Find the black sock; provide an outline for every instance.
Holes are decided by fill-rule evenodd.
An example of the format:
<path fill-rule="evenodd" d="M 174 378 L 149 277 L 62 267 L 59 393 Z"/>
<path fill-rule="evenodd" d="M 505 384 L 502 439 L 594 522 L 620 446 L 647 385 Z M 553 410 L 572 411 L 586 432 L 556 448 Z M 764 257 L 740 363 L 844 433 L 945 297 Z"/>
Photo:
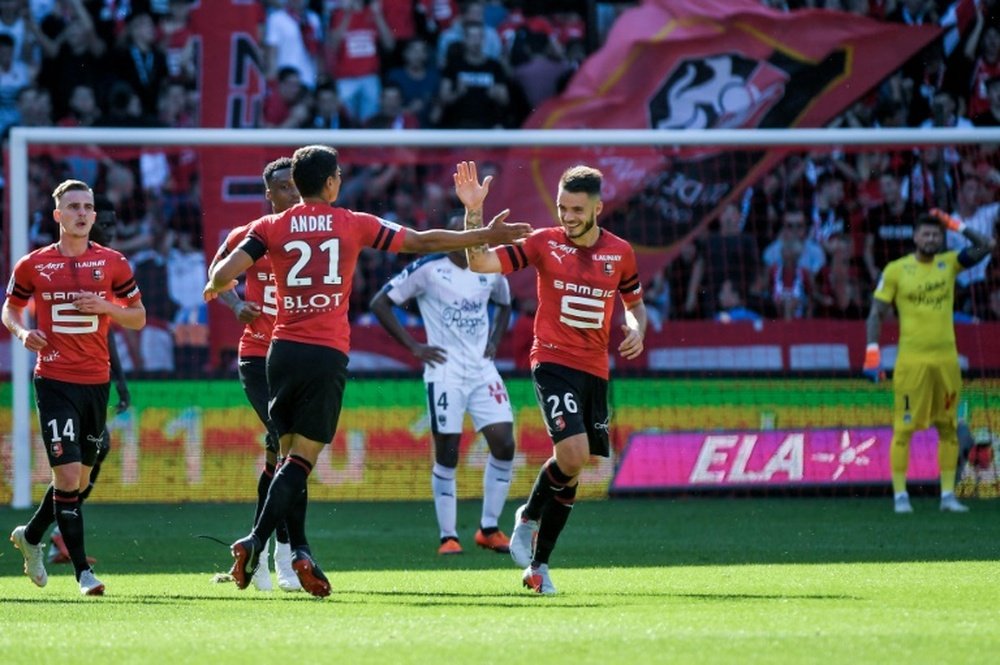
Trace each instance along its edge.
<path fill-rule="evenodd" d="M 293 500 L 286 515 L 284 522 L 279 525 L 276 531 L 277 542 L 288 543 L 292 549 L 302 549 L 310 551 L 305 531 L 305 525 L 308 502 L 308 488 L 304 485 L 302 491 Z"/>
<path fill-rule="evenodd" d="M 489 527 L 484 527 L 480 524 L 480 529 L 485 536 L 488 536 L 499 531 L 499 526 Z"/>
<path fill-rule="evenodd" d="M 53 505 L 54 488 L 52 484 L 49 484 L 46 493 L 38 506 L 35 513 L 26 525 L 25 538 L 29 544 L 36 545 L 40 543 L 46 532 L 55 519 L 55 509 Z"/>
<path fill-rule="evenodd" d="M 55 489 L 54 494 L 55 518 L 71 558 L 78 580 L 81 572 L 90 568 L 84 549 L 84 524 L 78 490 L 66 491 Z"/>
<path fill-rule="evenodd" d="M 554 457 L 549 459 L 542 467 L 537 477 L 522 517 L 533 520 L 538 520 L 541 516 L 545 507 L 555 493 L 561 490 L 572 480 L 572 476 L 566 475 L 559 467 Z"/>
<path fill-rule="evenodd" d="M 295 502 L 305 490 L 307 478 L 313 466 L 308 461 L 296 455 L 291 455 L 284 462 L 272 481 L 263 508 L 251 535 L 255 537 L 259 543 L 263 544 L 268 540 L 280 521 L 285 521 L 291 508 Z"/>
<path fill-rule="evenodd" d="M 88 498 L 94 487 L 100 474 L 103 461 L 105 460 L 110 451 L 111 444 L 110 435 L 106 428 L 103 436 L 105 444 L 100 449 L 90 474 L 88 487 L 83 490 L 80 494 L 80 500 L 83 501 Z"/>
<path fill-rule="evenodd" d="M 568 519 L 575 501 L 577 485 L 565 487 L 554 494 L 553 498 L 546 506 L 541 517 L 534 556 L 532 565 L 547 564 L 551 553 Z"/>
<path fill-rule="evenodd" d="M 267 497 L 268 490 L 275 474 L 275 466 L 266 462 L 259 476 L 257 488 L 257 502 L 255 507 L 255 511 L 253 523 L 256 524 L 259 519 L 262 510 Z"/>

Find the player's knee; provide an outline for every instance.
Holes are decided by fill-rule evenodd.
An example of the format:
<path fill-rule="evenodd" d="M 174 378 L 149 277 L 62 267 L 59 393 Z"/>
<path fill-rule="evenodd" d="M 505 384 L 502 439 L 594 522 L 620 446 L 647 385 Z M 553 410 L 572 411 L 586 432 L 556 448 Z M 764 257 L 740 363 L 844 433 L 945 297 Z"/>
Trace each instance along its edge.
<path fill-rule="evenodd" d="M 515 444 L 513 436 L 502 438 L 496 441 L 489 442 L 490 454 L 496 459 L 502 461 L 509 461 L 513 460 L 515 452 Z"/>
<path fill-rule="evenodd" d="M 448 434 L 435 436 L 435 462 L 443 467 L 454 468 L 458 466 L 460 435 L 454 435 Z"/>

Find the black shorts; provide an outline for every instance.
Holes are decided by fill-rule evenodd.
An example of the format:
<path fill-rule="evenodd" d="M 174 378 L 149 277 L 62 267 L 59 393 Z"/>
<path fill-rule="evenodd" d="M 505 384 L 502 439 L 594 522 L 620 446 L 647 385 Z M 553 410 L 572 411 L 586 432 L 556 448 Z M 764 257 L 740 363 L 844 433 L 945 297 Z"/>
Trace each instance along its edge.
<path fill-rule="evenodd" d="M 266 367 L 266 358 L 259 356 L 241 357 L 238 366 L 239 376 L 245 395 L 262 423 L 267 429 L 265 440 L 265 447 L 267 451 L 277 454 L 279 451 L 278 438 L 272 427 L 268 414 L 268 406 L 269 394 Z"/>
<path fill-rule="evenodd" d="M 270 401 L 269 415 L 274 431 L 279 437 L 289 434 L 296 434 L 324 444 L 329 443 L 335 434 L 341 410 L 346 382 L 348 357 L 343 353 L 329 347 L 282 340 L 272 340 L 266 362 Z"/>
<path fill-rule="evenodd" d="M 102 448 L 106 446 L 107 439 L 106 424 L 110 384 L 78 384 L 40 377 L 34 377 L 35 395 L 41 434 L 51 467 L 77 462 L 93 467 Z"/>
<path fill-rule="evenodd" d="M 608 381 L 586 372 L 553 363 L 539 363 L 532 370 L 535 391 L 549 435 L 555 444 L 571 436 L 586 433 L 591 454 L 606 457 L 610 454 L 609 432 Z"/>

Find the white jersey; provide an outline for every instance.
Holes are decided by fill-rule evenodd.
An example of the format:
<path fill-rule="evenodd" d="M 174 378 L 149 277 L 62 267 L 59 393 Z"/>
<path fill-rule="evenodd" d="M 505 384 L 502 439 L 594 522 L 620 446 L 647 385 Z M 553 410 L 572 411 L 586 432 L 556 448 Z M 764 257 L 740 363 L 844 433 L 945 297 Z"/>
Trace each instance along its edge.
<path fill-rule="evenodd" d="M 424 382 L 461 383 L 478 382 L 495 372 L 492 360 L 484 356 L 490 329 L 488 301 L 508 307 L 511 302 L 510 289 L 506 278 L 498 273 L 482 274 L 460 267 L 445 255 L 438 254 L 425 257 L 413 263 L 391 280 L 384 289 L 389 298 L 398 306 L 415 297 L 425 326 L 428 344 L 445 349 L 447 360 L 432 367 L 425 364 Z"/>

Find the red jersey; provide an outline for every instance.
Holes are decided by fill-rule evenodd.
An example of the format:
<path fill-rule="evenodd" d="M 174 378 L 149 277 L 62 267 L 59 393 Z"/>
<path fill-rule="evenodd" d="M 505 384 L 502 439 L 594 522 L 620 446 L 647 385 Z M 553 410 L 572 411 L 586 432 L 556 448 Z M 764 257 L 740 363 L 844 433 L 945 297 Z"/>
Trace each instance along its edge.
<path fill-rule="evenodd" d="M 348 354 L 350 346 L 348 308 L 357 259 L 362 250 L 368 248 L 392 252 L 398 252 L 405 237 L 405 228 L 372 215 L 324 205 L 300 203 L 282 213 L 266 216 L 252 223 L 240 247 L 256 260 L 266 252 L 270 256 L 275 283 L 278 307 L 272 338 L 330 347 Z"/>
<path fill-rule="evenodd" d="M 619 295 L 626 306 L 642 301 L 642 287 L 639 279 L 634 251 L 628 242 L 603 229 L 593 247 L 576 246 L 570 241 L 561 226 L 535 230 L 522 244 L 502 246 L 497 252 L 504 274 L 533 265 L 537 270 L 537 296 L 538 306 L 534 326 L 534 340 L 530 355 L 532 367 L 541 362 L 551 362 L 581 370 L 607 379 L 609 375 L 608 347 L 615 294 Z"/>
<path fill-rule="evenodd" d="M 277 312 L 277 303 L 276 290 L 269 256 L 265 254 L 246 271 L 245 294 L 245 301 L 254 302 L 261 306 L 261 314 L 252 322 L 246 325 L 240 339 L 238 354 L 240 358 L 247 357 L 266 357 Z M 252 223 L 233 229 L 228 235 L 218 256 L 220 260 L 232 252 L 246 236 Z"/>
<path fill-rule="evenodd" d="M 327 69 L 334 79 L 356 78 L 379 73 L 380 63 L 378 48 L 378 28 L 370 8 L 366 7 L 363 11 L 352 13 L 341 43 L 337 52 L 332 58 L 328 58 Z M 332 32 L 342 22 L 343 14 L 338 11 L 333 14 L 329 30 Z"/>
<path fill-rule="evenodd" d="M 13 306 L 23 309 L 34 296 L 36 328 L 45 334 L 48 344 L 38 353 L 35 369 L 36 376 L 80 384 L 102 384 L 110 381 L 110 363 L 108 345 L 109 316 L 81 313 L 73 305 L 74 298 L 81 293 L 93 293 L 110 300 L 119 299 L 132 305 L 140 301 L 141 296 L 127 259 L 116 251 L 91 242 L 83 255 L 75 257 L 64 257 L 55 243 L 31 252 L 16 263 L 7 290 L 7 297 Z"/>

